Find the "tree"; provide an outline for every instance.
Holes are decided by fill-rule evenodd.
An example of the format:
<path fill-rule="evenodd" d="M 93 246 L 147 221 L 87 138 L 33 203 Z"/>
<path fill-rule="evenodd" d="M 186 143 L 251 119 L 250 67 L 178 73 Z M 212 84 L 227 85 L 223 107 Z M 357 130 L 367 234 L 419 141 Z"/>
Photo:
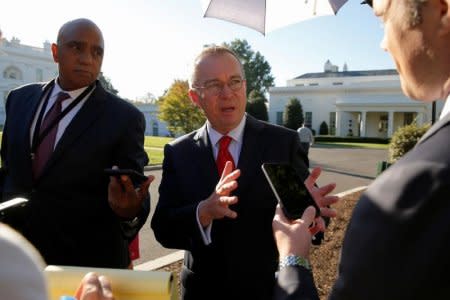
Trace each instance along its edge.
<path fill-rule="evenodd" d="M 192 103 L 188 95 L 189 86 L 187 80 L 175 80 L 164 95 L 160 97 L 158 102 L 159 106 L 159 118 L 168 124 L 168 129 L 174 134 L 180 134 L 190 132 L 200 127 L 205 121 L 205 117 L 202 111 Z"/>
<path fill-rule="evenodd" d="M 114 88 L 111 82 L 110 78 L 107 77 L 103 75 L 103 72 L 100 72 L 98 79 L 102 85 L 104 89 L 115 95 L 118 95 L 118 90 Z"/>
<path fill-rule="evenodd" d="M 319 133 L 321 135 L 328 135 L 329 131 L 327 123 L 324 121 L 320 124 Z"/>
<path fill-rule="evenodd" d="M 260 120 L 267 121 L 268 121 L 268 115 L 266 103 L 267 101 L 265 97 L 261 92 L 254 90 L 249 95 L 247 104 L 246 109 L 247 113 Z"/>
<path fill-rule="evenodd" d="M 246 78 L 247 86 L 247 96 L 249 96 L 250 92 L 254 90 L 263 93 L 268 92 L 269 87 L 274 86 L 274 78 L 271 74 L 271 68 L 269 64 L 265 59 L 263 55 L 258 51 L 254 52 L 246 40 L 235 39 L 230 43 L 224 43 L 223 45 L 234 51 L 240 59 L 243 65 Z"/>
<path fill-rule="evenodd" d="M 303 110 L 300 101 L 295 97 L 294 97 L 290 99 L 288 104 L 286 105 L 285 110 L 283 117 L 283 125 L 288 128 L 296 130 L 297 129 L 303 124 L 304 120 L 303 114 Z"/>

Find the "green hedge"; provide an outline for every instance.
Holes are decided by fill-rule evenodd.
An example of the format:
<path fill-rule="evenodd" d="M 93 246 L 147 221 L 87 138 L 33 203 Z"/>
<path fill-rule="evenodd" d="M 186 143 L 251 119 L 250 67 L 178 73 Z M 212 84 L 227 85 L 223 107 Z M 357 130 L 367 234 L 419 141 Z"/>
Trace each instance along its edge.
<path fill-rule="evenodd" d="M 430 127 L 430 124 L 418 125 L 415 123 L 398 128 L 396 132 L 393 134 L 391 142 L 389 146 L 389 161 L 392 163 L 396 162 L 400 158 L 413 148 L 420 139 Z"/>
<path fill-rule="evenodd" d="M 326 136 L 316 136 L 315 138 L 315 142 L 340 142 L 361 143 L 372 143 L 385 144 L 389 144 L 390 140 L 389 138 L 384 138 L 364 137 L 346 137 Z"/>

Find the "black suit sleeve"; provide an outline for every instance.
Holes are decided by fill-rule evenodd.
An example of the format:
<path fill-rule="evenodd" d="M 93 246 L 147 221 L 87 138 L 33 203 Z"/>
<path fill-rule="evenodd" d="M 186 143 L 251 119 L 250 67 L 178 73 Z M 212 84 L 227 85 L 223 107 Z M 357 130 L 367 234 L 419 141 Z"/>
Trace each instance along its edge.
<path fill-rule="evenodd" d="M 173 146 L 167 144 L 164 149 L 163 176 L 159 189 L 160 197 L 152 219 L 151 225 L 157 240 L 165 247 L 170 248 L 183 249 L 192 251 L 194 247 L 204 246 L 196 217 L 196 213 L 198 202 L 191 199 L 187 200 L 186 197 L 192 197 L 192 195 L 183 195 L 179 184 L 181 180 L 189 181 L 185 176 L 196 176 L 182 167 L 175 167 L 176 156 L 180 153 L 175 151 Z"/>
<path fill-rule="evenodd" d="M 143 172 L 143 167 L 148 164 L 148 157 L 144 149 L 145 129 L 145 119 L 142 113 L 135 110 L 129 112 L 129 120 L 122 136 L 122 140 L 115 150 L 115 156 L 119 168 L 130 168 L 138 171 L 139 172 Z M 138 221 L 136 224 L 128 225 L 128 222 L 121 222 L 122 233 L 126 239 L 131 241 L 136 235 L 145 223 L 150 212 L 150 195 L 144 199 L 140 212 L 137 217 Z"/>
<path fill-rule="evenodd" d="M 310 270 L 300 266 L 293 266 L 291 267 L 286 267 L 281 270 L 278 275 L 276 284 L 275 286 L 273 300 L 317 300 L 319 299 L 316 287 L 315 286 L 313 276 Z"/>
<path fill-rule="evenodd" d="M 0 178 L 0 202 L 2 202 L 8 199 L 3 199 L 3 193 L 4 181 L 7 171 L 7 165 L 8 165 L 6 152 L 7 150 L 7 126 L 8 122 L 6 118 L 5 124 L 3 129 L 1 145 L 0 154 L 1 159 Z M 9 94 L 8 96 L 5 103 L 5 113 L 7 116 L 8 108 L 8 104 Z"/>

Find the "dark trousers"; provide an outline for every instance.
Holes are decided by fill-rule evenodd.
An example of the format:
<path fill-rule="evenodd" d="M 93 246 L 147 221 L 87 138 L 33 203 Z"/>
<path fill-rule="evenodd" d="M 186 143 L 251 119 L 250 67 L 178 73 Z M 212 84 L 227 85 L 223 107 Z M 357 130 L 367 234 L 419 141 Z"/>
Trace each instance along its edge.
<path fill-rule="evenodd" d="M 306 154 L 307 155 L 308 155 L 310 146 L 310 143 L 308 142 L 304 143 L 306 142 L 301 142 L 301 144 L 300 142 L 301 146 Z"/>

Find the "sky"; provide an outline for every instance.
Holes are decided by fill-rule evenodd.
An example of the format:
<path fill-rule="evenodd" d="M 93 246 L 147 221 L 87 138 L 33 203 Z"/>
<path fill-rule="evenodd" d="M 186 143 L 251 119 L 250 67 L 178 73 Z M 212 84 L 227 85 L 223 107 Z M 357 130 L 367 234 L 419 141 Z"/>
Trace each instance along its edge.
<path fill-rule="evenodd" d="M 4 0 L 0 6 L 0 28 L 3 33 L 3 37 L 9 40 L 13 37 L 19 38 L 22 44 L 41 47 L 45 41 L 55 42 L 58 30 L 66 21 L 82 17 L 91 19 L 99 26 L 103 33 L 105 42 L 105 52 L 102 70 L 105 76 L 109 77 L 120 96 L 133 100 L 140 98 L 150 93 L 159 98 L 175 79 L 188 80 L 193 60 L 205 44 L 220 44 L 237 39 L 246 39 L 254 51 L 259 51 L 271 66 L 276 86 L 286 86 L 286 81 L 306 73 L 323 71 L 324 64 L 328 59 L 341 70 L 345 62 L 349 71 L 395 68 L 390 56 L 379 47 L 383 33 L 380 21 L 374 15 L 367 5 L 360 5 L 361 0 L 349 0 L 341 9 L 336 16 L 324 16 L 297 23 L 268 33 L 264 35 L 252 29 L 221 20 L 210 18 L 203 18 L 202 0 L 79 0 L 75 1 L 53 0 Z"/>

